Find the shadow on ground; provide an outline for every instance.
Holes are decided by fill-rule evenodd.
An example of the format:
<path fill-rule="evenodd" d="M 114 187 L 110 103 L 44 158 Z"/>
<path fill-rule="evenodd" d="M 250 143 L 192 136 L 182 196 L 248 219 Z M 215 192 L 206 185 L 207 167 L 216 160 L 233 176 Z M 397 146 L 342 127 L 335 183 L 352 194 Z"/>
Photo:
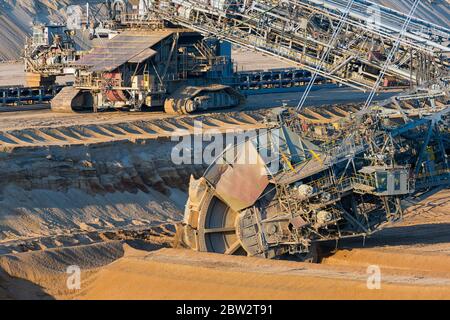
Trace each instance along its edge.
<path fill-rule="evenodd" d="M 0 300 L 54 300 L 54 298 L 45 292 L 42 287 L 27 280 L 23 279 L 15 278 L 8 275 L 4 270 L 0 268 Z"/>
<path fill-rule="evenodd" d="M 320 261 L 324 258 L 332 256 L 337 250 L 342 250 L 363 249 L 402 246 L 418 246 L 439 244 L 446 243 L 450 243 L 450 223 L 443 223 L 439 224 L 426 224 L 407 226 L 392 227 L 381 231 L 366 239 L 362 238 L 346 239 L 340 240 L 338 243 L 334 242 L 328 242 L 321 244 L 321 248 Z"/>

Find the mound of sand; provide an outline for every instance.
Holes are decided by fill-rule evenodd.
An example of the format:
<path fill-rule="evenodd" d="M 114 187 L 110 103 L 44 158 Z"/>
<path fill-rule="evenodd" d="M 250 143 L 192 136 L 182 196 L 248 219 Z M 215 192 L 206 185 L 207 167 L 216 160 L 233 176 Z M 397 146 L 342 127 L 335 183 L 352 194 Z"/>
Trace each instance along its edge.
<path fill-rule="evenodd" d="M 13 255 L 5 255 L 0 257 L 0 298 L 7 299 L 52 299 L 59 296 L 70 297 L 73 292 L 67 288 L 68 270 L 68 266 L 78 266 L 81 270 L 81 275 L 82 285 L 95 273 L 98 268 L 103 267 L 125 256 L 127 251 L 134 252 L 129 246 L 119 241 L 113 241 L 99 244 L 69 248 L 52 249 L 44 251 L 24 253 Z"/>

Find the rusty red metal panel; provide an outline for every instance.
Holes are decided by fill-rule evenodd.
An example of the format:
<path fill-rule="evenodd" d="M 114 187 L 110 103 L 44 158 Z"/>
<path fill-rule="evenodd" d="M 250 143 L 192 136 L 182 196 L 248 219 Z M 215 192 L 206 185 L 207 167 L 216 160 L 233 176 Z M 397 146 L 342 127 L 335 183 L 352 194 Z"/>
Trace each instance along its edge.
<path fill-rule="evenodd" d="M 269 184 L 268 172 L 265 163 L 258 153 L 252 142 L 248 140 L 240 149 L 236 158 L 236 163 L 229 165 L 222 174 L 216 186 L 216 194 L 232 209 L 238 212 L 253 205 L 257 201 Z"/>

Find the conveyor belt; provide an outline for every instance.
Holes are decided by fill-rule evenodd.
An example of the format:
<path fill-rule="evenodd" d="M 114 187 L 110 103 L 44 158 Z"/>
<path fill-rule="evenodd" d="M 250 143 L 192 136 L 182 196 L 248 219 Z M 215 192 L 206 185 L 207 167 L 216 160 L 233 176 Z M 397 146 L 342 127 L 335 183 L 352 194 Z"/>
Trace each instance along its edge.
<path fill-rule="evenodd" d="M 249 71 L 241 71 L 236 74 L 239 83 L 238 87 L 241 92 L 247 95 L 269 93 L 279 93 L 293 91 L 299 91 L 308 84 L 311 78 L 311 72 L 305 70 L 293 68 L 286 68 L 282 69 L 261 70 Z M 318 77 L 316 80 L 316 84 L 322 84 L 329 83 L 331 82 L 323 77 Z"/>
<path fill-rule="evenodd" d="M 20 86 L 12 87 L 0 87 L 0 106 L 12 105 L 29 104 L 42 103 L 51 101 L 55 95 L 61 91 L 66 85 L 54 85 L 47 87 L 24 87 Z"/>

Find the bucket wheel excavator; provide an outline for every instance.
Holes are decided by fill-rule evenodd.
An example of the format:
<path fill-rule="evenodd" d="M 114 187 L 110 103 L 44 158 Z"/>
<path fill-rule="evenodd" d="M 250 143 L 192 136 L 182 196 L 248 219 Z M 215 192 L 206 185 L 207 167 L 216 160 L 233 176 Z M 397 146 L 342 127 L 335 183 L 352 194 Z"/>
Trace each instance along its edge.
<path fill-rule="evenodd" d="M 380 109 L 371 112 L 355 132 L 353 124 L 341 129 L 350 140 L 343 139 L 337 143 L 316 145 L 301 132 L 297 132 L 293 123 L 299 119 L 298 115 L 278 115 L 279 123 L 265 132 L 259 132 L 246 142 L 230 147 L 213 163 L 199 179 L 191 178 L 188 200 L 183 223 L 178 228 L 182 245 L 197 251 L 270 258 L 293 255 L 302 261 L 317 262 L 319 245 L 324 242 L 336 242 L 344 238 L 368 237 L 403 217 L 402 200 L 420 191 L 450 184 L 448 132 L 450 109 L 447 102 L 436 109 L 428 117 L 408 119 L 406 123 L 388 111 L 380 116 Z"/>
<path fill-rule="evenodd" d="M 257 132 L 253 138 L 229 147 L 199 179 L 191 178 L 184 220 L 178 229 L 181 244 L 194 250 L 224 254 L 271 258 L 293 255 L 304 261 L 316 261 L 320 243 L 356 237 L 368 237 L 403 217 L 402 200 L 418 192 L 450 183 L 448 132 L 450 111 L 448 96 L 448 49 L 442 40 L 449 38 L 450 30 L 435 26 L 422 35 L 415 26 L 428 23 L 380 6 L 380 21 L 370 24 L 371 3 L 363 0 L 347 1 L 254 1 L 228 7 L 226 3 L 210 5 L 193 0 L 175 1 L 174 10 L 155 10 L 166 18 L 194 30 L 224 38 L 233 43 L 251 48 L 298 63 L 317 74 L 346 85 L 371 92 L 365 105 L 360 108 L 340 109 L 337 113 L 346 115 L 342 121 L 328 120 L 341 116 L 320 109 L 291 114 L 277 113 L 265 132 Z M 377 106 L 372 105 L 372 96 L 383 86 L 388 87 L 393 83 L 420 88 L 416 93 L 402 95 Z M 327 136 L 331 126 L 336 135 L 334 141 L 316 139 L 317 135 Z M 328 121 L 326 126 L 318 125 L 322 121 Z M 307 123 L 313 117 L 317 123 Z M 309 126 L 317 130 L 304 130 Z"/>

